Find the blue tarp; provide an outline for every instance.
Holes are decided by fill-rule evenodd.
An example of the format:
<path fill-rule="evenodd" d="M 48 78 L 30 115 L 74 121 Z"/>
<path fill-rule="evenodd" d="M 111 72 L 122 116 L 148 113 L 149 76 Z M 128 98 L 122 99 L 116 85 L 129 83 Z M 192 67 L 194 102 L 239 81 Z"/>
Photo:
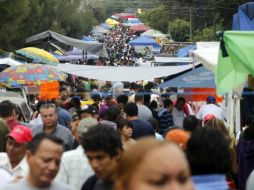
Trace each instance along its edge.
<path fill-rule="evenodd" d="M 160 48 L 160 45 L 152 38 L 144 37 L 140 37 L 138 38 L 137 38 L 129 42 L 128 44 L 132 46 L 153 46 L 155 48 Z"/>
<path fill-rule="evenodd" d="M 233 17 L 233 21 L 232 30 L 237 30 L 250 31 L 254 30 L 254 2 L 249 2 L 251 3 L 242 4 L 244 5 L 239 6 L 238 11 Z"/>
<path fill-rule="evenodd" d="M 126 23 L 138 24 L 143 23 L 138 19 L 129 19 L 123 22 Z"/>
<path fill-rule="evenodd" d="M 206 68 L 202 66 L 188 72 L 181 75 L 166 82 L 159 85 L 158 87 L 163 88 L 168 87 L 172 87 L 191 88 L 216 88 L 214 76 L 214 74 Z"/>
<path fill-rule="evenodd" d="M 189 45 L 178 50 L 177 55 L 177 57 L 188 57 L 189 56 L 188 53 L 190 50 L 195 50 L 196 49 L 196 45 L 194 44 L 190 45 Z"/>
<path fill-rule="evenodd" d="M 92 41 L 98 41 L 96 39 L 91 37 L 85 36 L 84 37 L 83 35 L 82 40 L 87 42 Z"/>

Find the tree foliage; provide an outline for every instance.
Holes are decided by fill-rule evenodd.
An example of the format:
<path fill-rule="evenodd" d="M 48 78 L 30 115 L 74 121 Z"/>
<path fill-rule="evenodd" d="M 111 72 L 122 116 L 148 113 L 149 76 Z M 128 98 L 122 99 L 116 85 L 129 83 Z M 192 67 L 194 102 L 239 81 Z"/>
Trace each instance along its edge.
<path fill-rule="evenodd" d="M 12 51 L 25 46 L 23 45 L 26 37 L 48 30 L 52 30 L 71 37 L 80 38 L 82 35 L 89 34 L 93 26 L 104 20 L 108 15 L 107 9 L 102 5 L 100 0 L 94 0 L 90 3 L 86 0 L 21 0 L 2 0 L 0 3 L 0 22 L 1 26 L 0 31 L 0 49 L 7 51 Z"/>
<path fill-rule="evenodd" d="M 168 30 L 171 36 L 174 41 L 183 42 L 189 41 L 189 35 L 190 27 L 190 23 L 184 20 L 178 19 L 174 20 L 176 21 L 169 21 L 169 25 Z"/>
<path fill-rule="evenodd" d="M 165 7 L 164 6 L 160 6 L 156 8 L 153 8 L 145 12 L 139 16 L 141 20 L 152 28 L 155 29 L 159 30 L 165 33 L 167 33 L 168 27 L 168 18 L 167 11 L 165 11 Z"/>

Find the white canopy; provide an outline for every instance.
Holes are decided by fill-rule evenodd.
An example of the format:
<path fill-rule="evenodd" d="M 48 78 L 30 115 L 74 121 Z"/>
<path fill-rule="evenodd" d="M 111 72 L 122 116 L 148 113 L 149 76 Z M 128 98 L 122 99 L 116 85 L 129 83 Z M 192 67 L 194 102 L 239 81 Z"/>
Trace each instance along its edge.
<path fill-rule="evenodd" d="M 168 66 L 146 67 L 139 67 L 117 66 L 91 66 L 85 65 L 65 64 L 58 64 L 57 69 L 64 72 L 70 74 L 87 78 L 100 80 L 107 81 L 126 81 L 131 82 L 143 80 L 150 80 L 150 79 L 162 77 L 171 75 L 179 73 L 192 68 L 193 66 L 192 64 L 188 65 L 178 66 Z"/>
<path fill-rule="evenodd" d="M 193 53 L 195 62 L 201 63 L 208 69 L 213 72 L 215 72 L 215 68 L 218 62 L 219 44 L 219 42 L 197 42 L 197 50 L 194 50 Z"/>
<path fill-rule="evenodd" d="M 166 57 L 158 56 L 154 56 L 155 61 L 153 62 L 158 63 L 189 63 L 193 62 L 193 59 L 190 57 Z"/>
<path fill-rule="evenodd" d="M 11 58 L 2 58 L 4 59 L 0 59 L 0 64 L 8 65 L 11 66 L 15 66 L 23 64 L 24 63 L 22 63 Z"/>

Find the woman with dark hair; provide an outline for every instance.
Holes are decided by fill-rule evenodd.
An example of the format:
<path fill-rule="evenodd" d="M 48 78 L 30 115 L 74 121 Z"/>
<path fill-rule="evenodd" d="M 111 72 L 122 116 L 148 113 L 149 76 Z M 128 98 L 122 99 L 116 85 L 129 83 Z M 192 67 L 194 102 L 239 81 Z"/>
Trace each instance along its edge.
<path fill-rule="evenodd" d="M 198 128 L 193 131 L 191 136 L 187 144 L 186 154 L 189 161 L 192 174 L 192 178 L 197 190 L 230 190 L 226 180 L 226 174 L 230 172 L 230 158 L 231 154 L 230 153 L 229 144 L 222 132 L 217 129 L 211 128 Z"/>
<path fill-rule="evenodd" d="M 131 145 L 135 144 L 136 141 L 135 140 L 130 137 L 132 137 L 133 127 L 132 123 L 129 121 L 125 119 L 121 119 L 116 122 L 117 124 L 117 128 L 120 134 L 121 138 L 121 139 L 123 146 L 124 149 L 128 149 Z"/>

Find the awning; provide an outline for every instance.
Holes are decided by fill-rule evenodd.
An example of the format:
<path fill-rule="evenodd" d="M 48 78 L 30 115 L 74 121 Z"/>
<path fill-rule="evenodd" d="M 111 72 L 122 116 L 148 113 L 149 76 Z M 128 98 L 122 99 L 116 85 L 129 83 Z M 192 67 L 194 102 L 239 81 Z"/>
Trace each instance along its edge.
<path fill-rule="evenodd" d="M 107 52 L 104 44 L 103 43 L 93 42 L 87 42 L 77 39 L 68 37 L 49 30 L 44 32 L 43 32 L 33 36 L 26 38 L 26 43 L 32 44 L 39 43 L 46 40 L 47 41 L 49 41 L 53 39 L 64 44 L 81 49 L 85 51 L 93 53 L 98 55 L 102 57 L 108 57 L 108 53 Z"/>
<path fill-rule="evenodd" d="M 162 88 L 165 87 L 172 87 L 191 88 L 214 88 L 216 87 L 215 83 L 214 74 L 203 66 L 201 66 L 175 78 L 168 81 L 159 85 L 158 87 Z"/>
<path fill-rule="evenodd" d="M 201 63 L 208 69 L 213 72 L 215 72 L 215 69 L 218 62 L 219 43 L 219 42 L 196 42 L 197 48 L 198 49 L 193 51 L 194 61 L 200 63 Z"/>
<path fill-rule="evenodd" d="M 143 80 L 148 80 L 161 77 L 168 76 L 182 72 L 189 69 L 193 67 L 193 65 L 175 66 L 142 67 L 114 66 L 90 66 L 86 65 L 64 64 L 59 64 L 57 67 L 59 70 L 64 72 L 70 74 L 87 78 L 100 80 L 107 81 L 124 81 L 133 82 Z"/>

